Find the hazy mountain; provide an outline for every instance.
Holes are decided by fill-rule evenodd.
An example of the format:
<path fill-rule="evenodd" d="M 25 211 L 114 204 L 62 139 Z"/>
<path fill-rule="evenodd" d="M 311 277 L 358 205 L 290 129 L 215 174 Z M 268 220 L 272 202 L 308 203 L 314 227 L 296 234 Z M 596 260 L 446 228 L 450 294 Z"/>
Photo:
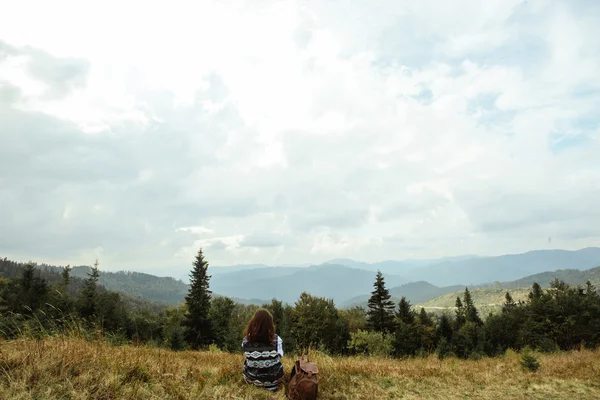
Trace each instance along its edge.
<path fill-rule="evenodd" d="M 600 265 L 600 248 L 587 248 L 576 251 L 558 250 L 541 250 L 518 254 L 453 261 L 449 261 L 427 266 L 403 274 L 410 281 L 425 280 L 435 285 L 444 286 L 462 283 L 472 285 L 495 281 L 510 281 L 533 274 L 560 269 L 588 269 Z"/>
<path fill-rule="evenodd" d="M 209 266 L 210 273 L 212 276 L 229 273 L 243 271 L 259 269 L 264 268 L 274 268 L 264 264 L 238 264 L 240 265 L 226 266 Z"/>
<path fill-rule="evenodd" d="M 600 266 L 598 267 L 582 271 L 573 269 L 550 271 L 528 276 L 514 281 L 501 283 L 499 286 L 506 289 L 517 288 L 530 288 L 535 281 L 543 287 L 548 287 L 550 283 L 555 279 L 558 279 L 572 286 L 584 286 L 588 280 L 595 285 L 600 285 Z M 498 286 L 496 285 L 488 285 L 491 286 Z"/>
<path fill-rule="evenodd" d="M 369 292 L 375 277 L 374 272 L 340 265 L 324 264 L 323 265 L 300 268 L 262 268 L 251 271 L 243 271 L 222 275 L 214 276 L 211 280 L 211 289 L 223 295 L 234 296 L 245 298 L 274 298 L 291 303 L 295 302 L 301 293 L 305 291 L 317 296 L 331 298 L 339 304 L 355 296 Z M 404 278 L 396 275 L 385 275 L 387 285 L 395 286 L 406 282 Z"/>
<path fill-rule="evenodd" d="M 210 267 L 209 265 L 208 274 L 212 276 L 210 282 L 211 288 L 215 288 L 228 285 L 234 282 L 237 284 L 244 284 L 257 280 L 282 277 L 296 273 L 304 268 L 299 267 L 261 267 L 250 269 L 245 269 L 235 270 L 231 272 L 223 273 L 214 273 L 221 268 L 219 267 Z"/>
<path fill-rule="evenodd" d="M 390 293 L 394 302 L 397 303 L 401 297 L 405 297 L 413 304 L 424 302 L 437 297 L 463 289 L 464 291 L 464 286 L 459 285 L 444 287 L 438 287 L 427 282 L 423 281 L 409 283 L 389 289 Z M 363 294 L 365 295 L 355 297 L 347 301 L 343 305 L 344 307 L 348 307 L 356 305 L 366 306 L 369 298 L 371 294 Z"/>
<path fill-rule="evenodd" d="M 367 263 L 346 259 L 332 260 L 321 265 L 308 267 L 299 265 L 291 266 L 268 267 L 262 264 L 242 265 L 227 267 L 209 267 L 211 289 L 215 295 L 229 296 L 243 303 L 261 304 L 273 298 L 293 303 L 303 291 L 319 296 L 333 298 L 337 304 L 366 303 L 372 288 L 376 270 L 381 270 L 384 274 L 387 286 L 395 299 L 405 295 L 413 304 L 426 301 L 453 291 L 462 289 L 465 285 L 490 287 L 490 282 L 504 282 L 502 288 L 530 286 L 534 280 L 545 286 L 556 276 L 572 284 L 584 284 L 587 275 L 580 270 L 600 266 L 600 248 L 587 248 L 576 251 L 552 250 L 533 251 L 528 253 L 491 257 L 479 257 L 470 255 L 433 260 L 422 260 L 384 261 L 376 263 Z M 119 291 L 133 297 L 177 305 L 183 301 L 189 286 L 183 281 L 169 277 L 161 277 L 139 272 L 110 272 L 100 269 L 100 283 L 109 290 Z M 85 278 L 90 267 L 75 267 L 72 272 L 73 276 Z M 457 288 L 447 287 L 458 284 Z"/>
<path fill-rule="evenodd" d="M 212 276 L 220 275 L 235 272 L 265 269 L 270 268 L 304 268 L 309 266 L 312 264 L 289 264 L 277 265 L 255 264 L 237 264 L 239 265 L 223 266 L 209 266 L 210 272 Z"/>
<path fill-rule="evenodd" d="M 333 265 L 338 265 L 361 269 L 371 270 L 371 264 L 350 259 L 342 258 L 336 258 L 338 259 L 333 259 L 325 262 L 324 264 Z"/>
<path fill-rule="evenodd" d="M 544 288 L 549 287 L 551 281 L 558 279 L 572 286 L 583 286 L 588 280 L 596 286 L 600 285 L 600 267 L 596 267 L 588 270 L 563 270 L 549 271 L 532 275 L 513 281 L 469 287 L 474 301 L 478 307 L 487 307 L 486 311 L 492 311 L 499 308 L 504 301 L 504 297 L 507 291 L 511 293 L 511 295 L 515 301 L 526 300 L 534 281 Z M 462 296 L 465 287 L 461 287 L 454 292 L 439 296 L 422 302 L 423 306 L 440 308 L 449 307 L 453 307 L 457 296 Z"/>
<path fill-rule="evenodd" d="M 396 261 L 398 260 L 387 260 L 378 262 L 370 263 L 341 258 L 328 261 L 324 264 L 334 264 L 363 269 L 371 271 L 380 271 L 383 273 L 399 275 L 403 276 L 420 268 L 445 262 L 463 261 L 463 260 L 479 258 L 483 258 L 485 257 L 474 255 L 461 255 L 463 256 L 447 257 L 436 259 L 411 259 Z"/>

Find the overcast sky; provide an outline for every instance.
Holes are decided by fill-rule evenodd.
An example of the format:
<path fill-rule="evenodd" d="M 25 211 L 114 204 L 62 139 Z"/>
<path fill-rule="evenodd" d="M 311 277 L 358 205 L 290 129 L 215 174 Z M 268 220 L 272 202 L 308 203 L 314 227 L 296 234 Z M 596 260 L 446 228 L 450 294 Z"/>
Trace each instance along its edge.
<path fill-rule="evenodd" d="M 138 270 L 179 276 L 188 269 L 199 246 L 213 266 L 244 263 L 314 263 L 341 256 L 366 261 L 447 256 L 470 253 L 491 255 L 547 248 L 575 249 L 600 244 L 600 3 L 596 1 L 436 1 L 180 1 L 0 1 L 0 256 L 62 264 L 90 264 L 99 256 L 102 268 Z"/>

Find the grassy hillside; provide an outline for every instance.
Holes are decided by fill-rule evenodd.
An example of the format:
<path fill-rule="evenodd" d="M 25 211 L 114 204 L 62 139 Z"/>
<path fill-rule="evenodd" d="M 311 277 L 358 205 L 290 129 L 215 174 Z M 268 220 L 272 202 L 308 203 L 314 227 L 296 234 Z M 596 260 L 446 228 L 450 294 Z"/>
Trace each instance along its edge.
<path fill-rule="evenodd" d="M 531 287 L 535 281 L 543 287 L 548 287 L 551 281 L 556 278 L 574 286 L 578 285 L 583 286 L 589 280 L 595 285 L 600 285 L 600 267 L 590 269 L 581 271 L 572 269 L 549 271 L 529 276 L 510 282 L 501 283 L 501 287 L 510 289 L 514 288 Z"/>
<path fill-rule="evenodd" d="M 389 292 L 392 297 L 392 302 L 397 303 L 400 301 L 401 297 L 405 297 L 413 304 L 421 303 L 448 293 L 453 293 L 464 288 L 464 286 L 458 285 L 446 287 L 438 287 L 423 281 L 413 282 L 390 288 Z M 366 307 L 371 294 L 354 297 L 343 304 L 344 307 L 361 306 Z"/>
<path fill-rule="evenodd" d="M 21 399 L 37 398 L 50 399 L 285 399 L 284 393 L 270 393 L 243 383 L 241 376 L 242 356 L 217 352 L 174 352 L 150 348 L 129 346 L 111 347 L 101 342 L 92 343 L 77 339 L 55 339 L 42 341 L 20 340 L 0 343 L 0 398 Z M 320 367 L 320 399 L 461 399 L 468 398 L 491 399 L 600 399 L 600 351 L 583 351 L 539 356 L 542 366 L 538 373 L 525 372 L 519 365 L 519 355 L 511 352 L 501 358 L 467 361 L 448 359 L 441 361 L 434 357 L 423 359 L 397 360 L 378 358 L 336 358 L 318 354 L 313 357 Z M 284 365 L 287 374 L 291 368 L 293 359 L 285 356 Z"/>
<path fill-rule="evenodd" d="M 516 302 L 526 299 L 531 289 L 531 285 L 535 282 L 539 283 L 543 288 L 549 287 L 550 282 L 556 278 L 563 281 L 572 286 L 583 286 L 589 279 L 595 286 L 600 286 L 600 267 L 582 271 L 570 269 L 545 272 L 525 277 L 515 281 L 499 283 L 473 288 L 469 288 L 476 306 L 479 308 L 482 315 L 486 315 L 488 311 L 494 311 L 500 308 L 504 301 L 504 296 L 508 290 Z M 437 309 L 450 308 L 454 307 L 457 295 L 462 297 L 464 287 L 459 290 L 422 302 L 418 305 L 432 311 Z"/>
<path fill-rule="evenodd" d="M 481 315 L 485 316 L 490 311 L 494 311 L 500 308 L 504 301 L 504 297 L 507 290 L 503 288 L 474 288 L 470 290 L 473 300 Z M 417 305 L 417 307 L 423 307 L 432 311 L 439 308 L 454 308 L 457 296 L 462 296 L 464 289 L 463 290 L 447 294 Z M 515 302 L 526 299 L 530 291 L 529 287 L 509 290 Z"/>

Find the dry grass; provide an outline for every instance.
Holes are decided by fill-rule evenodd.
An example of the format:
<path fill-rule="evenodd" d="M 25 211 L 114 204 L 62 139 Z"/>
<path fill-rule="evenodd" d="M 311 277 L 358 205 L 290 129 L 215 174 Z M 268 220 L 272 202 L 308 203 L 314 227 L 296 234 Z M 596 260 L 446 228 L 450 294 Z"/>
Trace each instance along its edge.
<path fill-rule="evenodd" d="M 175 352 L 152 348 L 128 346 L 118 347 L 76 339 L 49 338 L 39 342 L 26 339 L 0 343 L 0 398 L 5 399 L 285 399 L 283 392 L 273 394 L 244 384 L 241 378 L 242 356 L 217 352 Z M 333 358 L 316 353 L 313 358 L 320 366 L 320 399 L 460 399 L 469 398 L 492 399 L 600 399 L 600 351 L 582 351 L 539 356 L 543 367 L 538 373 L 525 372 L 519 364 L 519 355 L 511 352 L 501 358 L 466 361 L 451 359 L 440 361 L 435 358 L 405 360 L 357 358 Z M 286 373 L 290 370 L 294 359 L 286 357 L 285 363 Z"/>

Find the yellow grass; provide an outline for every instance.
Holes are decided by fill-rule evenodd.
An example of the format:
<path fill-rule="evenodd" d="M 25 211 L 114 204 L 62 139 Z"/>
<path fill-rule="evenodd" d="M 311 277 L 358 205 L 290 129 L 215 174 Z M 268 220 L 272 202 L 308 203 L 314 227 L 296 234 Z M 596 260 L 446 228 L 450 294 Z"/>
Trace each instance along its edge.
<path fill-rule="evenodd" d="M 273 394 L 244 384 L 241 377 L 242 356 L 217 352 L 175 352 L 152 348 L 131 346 L 115 347 L 100 342 L 94 343 L 78 339 L 49 338 L 41 341 L 26 339 L 0 342 L 0 399 L 285 399 L 283 392 Z M 320 399 L 460 399 L 469 398 L 492 399 L 600 399 L 600 351 L 583 351 L 539 356 L 542 366 L 538 373 L 524 372 L 519 363 L 520 356 L 512 352 L 501 358 L 466 361 L 451 359 L 440 361 L 433 357 L 425 359 L 398 360 L 377 358 L 333 358 L 317 353 L 314 357 L 320 368 Z M 285 356 L 284 367 L 288 373 L 294 360 Z"/>

